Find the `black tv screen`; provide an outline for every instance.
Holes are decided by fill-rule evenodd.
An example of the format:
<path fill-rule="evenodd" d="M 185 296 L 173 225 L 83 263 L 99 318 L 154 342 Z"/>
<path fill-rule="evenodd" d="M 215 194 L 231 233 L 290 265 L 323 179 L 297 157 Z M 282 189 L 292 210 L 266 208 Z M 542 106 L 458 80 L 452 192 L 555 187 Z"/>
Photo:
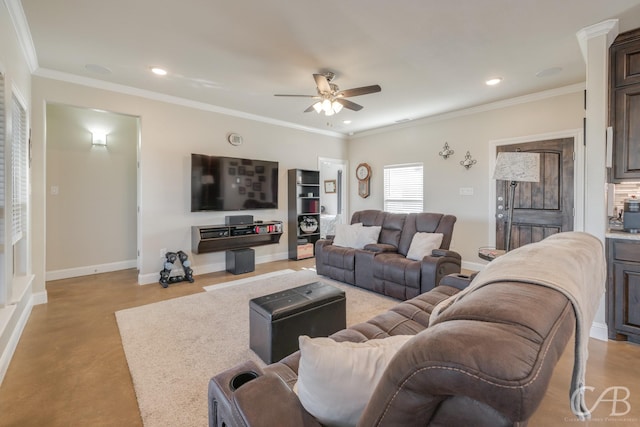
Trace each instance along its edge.
<path fill-rule="evenodd" d="M 223 211 L 269 209 L 278 209 L 278 162 L 197 154 L 191 154 L 191 211 Z"/>

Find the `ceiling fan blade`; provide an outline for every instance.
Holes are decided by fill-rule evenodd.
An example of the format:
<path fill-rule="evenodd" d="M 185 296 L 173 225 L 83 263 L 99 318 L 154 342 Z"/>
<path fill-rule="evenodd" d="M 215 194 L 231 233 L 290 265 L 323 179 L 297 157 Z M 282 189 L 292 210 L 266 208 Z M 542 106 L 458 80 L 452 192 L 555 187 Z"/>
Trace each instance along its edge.
<path fill-rule="evenodd" d="M 340 103 L 345 108 L 355 111 L 359 111 L 364 107 L 360 105 L 348 100 L 340 98 L 341 99 L 336 99 L 336 102 Z"/>
<path fill-rule="evenodd" d="M 305 112 L 305 113 L 313 111 L 315 111 L 314 107 L 315 103 L 313 104 L 303 111 Z"/>
<path fill-rule="evenodd" d="M 316 95 L 307 95 L 289 94 L 276 94 L 273 96 L 284 97 L 296 97 L 313 98 L 320 98 Z"/>
<path fill-rule="evenodd" d="M 382 88 L 378 85 L 372 85 L 368 86 L 350 89 L 338 92 L 338 96 L 345 97 L 350 97 L 380 92 Z"/>
<path fill-rule="evenodd" d="M 322 93 L 323 92 L 331 92 L 331 87 L 326 77 L 322 74 L 313 74 L 318 90 Z"/>

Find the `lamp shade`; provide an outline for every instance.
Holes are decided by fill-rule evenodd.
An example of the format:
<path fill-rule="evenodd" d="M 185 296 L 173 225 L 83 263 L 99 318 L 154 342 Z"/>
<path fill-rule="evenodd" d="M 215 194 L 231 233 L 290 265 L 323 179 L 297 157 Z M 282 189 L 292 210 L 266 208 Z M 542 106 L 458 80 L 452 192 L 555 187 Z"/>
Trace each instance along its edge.
<path fill-rule="evenodd" d="M 493 179 L 502 180 L 524 182 L 540 182 L 540 157 L 539 153 L 511 152 L 500 152 L 497 157 L 493 177 Z"/>

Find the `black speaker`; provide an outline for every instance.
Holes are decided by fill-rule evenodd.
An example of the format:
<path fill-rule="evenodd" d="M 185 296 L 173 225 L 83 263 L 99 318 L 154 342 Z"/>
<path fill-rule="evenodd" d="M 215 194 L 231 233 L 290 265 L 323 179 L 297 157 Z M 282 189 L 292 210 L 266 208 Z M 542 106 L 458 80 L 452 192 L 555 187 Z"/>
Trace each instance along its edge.
<path fill-rule="evenodd" d="M 245 249 L 226 250 L 226 270 L 233 274 L 241 274 L 251 272 L 255 270 L 255 251 L 250 248 L 243 248 Z"/>
<path fill-rule="evenodd" d="M 252 215 L 235 215 L 231 216 L 225 216 L 225 225 L 236 225 L 251 224 L 255 221 L 254 220 Z"/>

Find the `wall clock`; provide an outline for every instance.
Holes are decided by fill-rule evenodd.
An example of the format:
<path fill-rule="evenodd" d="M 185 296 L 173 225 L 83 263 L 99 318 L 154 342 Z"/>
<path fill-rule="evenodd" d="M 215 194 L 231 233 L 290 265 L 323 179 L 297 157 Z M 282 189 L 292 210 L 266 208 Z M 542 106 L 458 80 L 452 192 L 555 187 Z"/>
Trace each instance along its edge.
<path fill-rule="evenodd" d="M 371 170 L 370 166 L 366 163 L 360 163 L 356 168 L 356 176 L 358 180 L 358 192 L 359 196 L 365 198 L 370 195 L 370 184 Z"/>

